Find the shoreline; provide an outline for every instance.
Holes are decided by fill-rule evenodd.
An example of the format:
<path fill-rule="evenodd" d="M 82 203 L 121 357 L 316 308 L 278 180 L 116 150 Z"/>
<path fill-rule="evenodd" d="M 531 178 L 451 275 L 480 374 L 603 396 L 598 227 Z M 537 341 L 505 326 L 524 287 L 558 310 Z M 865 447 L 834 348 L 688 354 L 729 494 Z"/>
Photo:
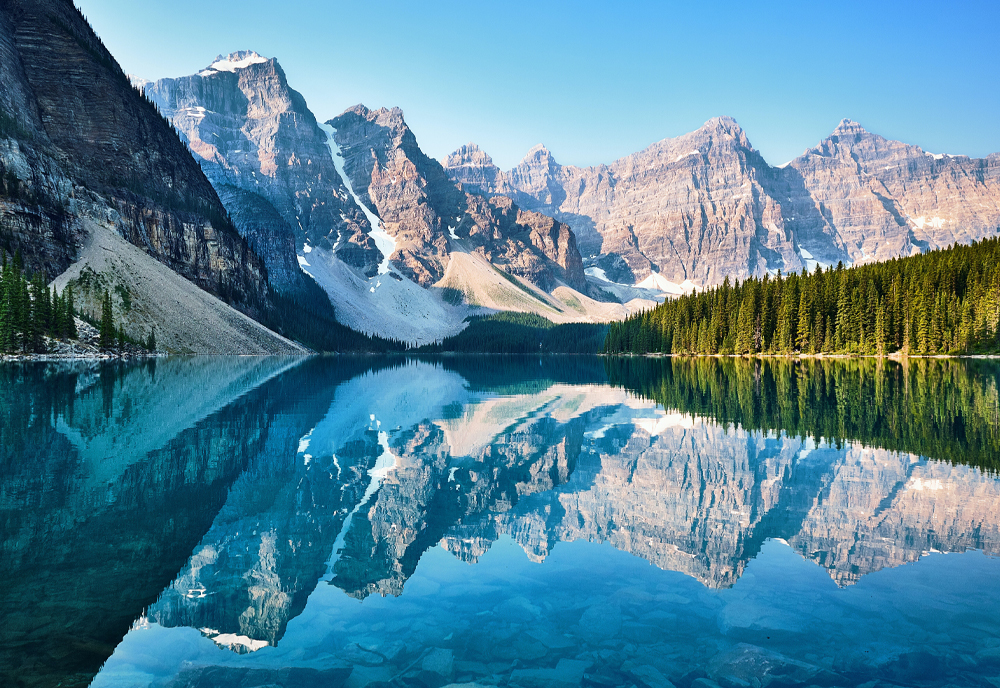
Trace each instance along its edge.
<path fill-rule="evenodd" d="M 993 360 L 1000 359 L 1000 354 L 902 354 L 896 353 L 884 355 L 870 354 L 700 354 L 628 353 L 598 353 L 603 357 L 633 357 L 656 358 L 725 358 L 754 359 L 783 359 L 806 360 L 840 360 L 863 359 L 879 359 L 899 361 L 911 359 L 976 359 Z"/>

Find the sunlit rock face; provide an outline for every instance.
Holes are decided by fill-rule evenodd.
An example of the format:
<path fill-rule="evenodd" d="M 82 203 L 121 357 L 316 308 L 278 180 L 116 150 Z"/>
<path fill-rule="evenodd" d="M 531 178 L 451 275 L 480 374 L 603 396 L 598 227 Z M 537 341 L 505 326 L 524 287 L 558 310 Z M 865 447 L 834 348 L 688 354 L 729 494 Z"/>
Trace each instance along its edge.
<path fill-rule="evenodd" d="M 142 89 L 180 131 L 193 154 L 197 156 L 237 225 L 268 260 L 268 266 L 285 288 L 295 289 L 304 277 L 297 267 L 296 252 L 304 243 L 333 251 L 342 260 L 370 276 L 375 274 L 380 255 L 369 235 L 371 227 L 361 208 L 356 204 L 337 171 L 327 137 L 301 95 L 289 86 L 284 72 L 275 58 L 268 59 L 250 51 L 217 58 L 213 65 L 194 75 L 142 83 Z"/>
<path fill-rule="evenodd" d="M 890 140 L 865 130 L 859 123 L 844 119 L 829 137 L 788 164 L 782 174 L 791 190 L 787 204 L 795 217 L 793 228 L 804 237 L 829 236 L 840 251 L 815 245 L 816 259 L 829 263 L 835 258 L 853 262 L 880 261 L 993 236 L 1000 230 L 1000 156 L 994 155 L 984 159 L 929 153 L 917 146 Z M 801 246 L 811 248 L 805 239 Z"/>
<path fill-rule="evenodd" d="M 715 118 L 694 132 L 660 142 L 610 164 L 584 168 L 560 165 L 543 145 L 532 149 L 515 169 L 503 173 L 475 143 L 463 146 L 445 160 L 451 178 L 484 195 L 508 195 L 523 207 L 546 213 L 572 226 L 584 257 L 614 281 L 632 284 L 656 271 L 676 284 L 689 280 L 700 286 L 718 285 L 726 276 L 743 279 L 781 269 L 785 274 L 821 264 L 862 263 L 902 256 L 995 235 L 1000 227 L 1000 155 L 982 159 L 927 153 L 919 147 L 885 139 L 845 119 L 827 139 L 782 167 L 771 167 L 752 146 L 745 133 L 732 118 Z"/>
<path fill-rule="evenodd" d="M 495 265 L 550 292 L 560 281 L 582 292 L 587 292 L 582 263 L 574 234 L 567 225 L 540 214 L 523 210 L 505 198 L 490 200 L 457 187 L 440 163 L 424 154 L 399 108 L 372 110 L 359 104 L 329 122 L 344 157 L 344 169 L 359 197 L 376 211 L 386 231 L 396 242 L 393 260 L 405 275 L 423 286 L 429 286 L 444 278 L 451 252 L 462 248 L 455 243 L 460 239 Z"/>

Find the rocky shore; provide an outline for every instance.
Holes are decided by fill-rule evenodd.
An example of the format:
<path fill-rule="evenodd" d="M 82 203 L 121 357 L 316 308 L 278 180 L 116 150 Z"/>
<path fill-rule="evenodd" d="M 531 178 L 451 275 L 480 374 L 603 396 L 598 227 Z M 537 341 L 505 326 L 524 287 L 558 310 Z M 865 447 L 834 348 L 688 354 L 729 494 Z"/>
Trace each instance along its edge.
<path fill-rule="evenodd" d="M 164 357 L 167 353 L 159 351 L 150 351 L 143 347 L 132 343 L 102 349 L 99 345 L 99 333 L 97 329 L 83 320 L 76 318 L 76 325 L 79 337 L 75 339 L 58 339 L 44 336 L 45 353 L 0 354 L 0 361 L 43 361 L 86 360 L 114 360 Z"/>

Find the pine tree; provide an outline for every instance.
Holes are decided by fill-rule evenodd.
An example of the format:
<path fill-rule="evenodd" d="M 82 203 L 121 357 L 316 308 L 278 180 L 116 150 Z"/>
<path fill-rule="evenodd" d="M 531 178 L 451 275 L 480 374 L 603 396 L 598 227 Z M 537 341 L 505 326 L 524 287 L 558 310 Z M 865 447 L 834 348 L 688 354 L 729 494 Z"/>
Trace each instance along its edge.
<path fill-rule="evenodd" d="M 79 336 L 75 321 L 76 313 L 72 285 L 68 285 L 64 294 L 66 303 L 67 326 L 66 337 L 74 339 Z"/>
<path fill-rule="evenodd" d="M 109 292 L 105 290 L 103 295 L 102 304 L 102 312 L 99 329 L 99 346 L 103 349 L 107 349 L 113 345 L 115 337 L 115 329 L 113 319 L 112 304 Z"/>

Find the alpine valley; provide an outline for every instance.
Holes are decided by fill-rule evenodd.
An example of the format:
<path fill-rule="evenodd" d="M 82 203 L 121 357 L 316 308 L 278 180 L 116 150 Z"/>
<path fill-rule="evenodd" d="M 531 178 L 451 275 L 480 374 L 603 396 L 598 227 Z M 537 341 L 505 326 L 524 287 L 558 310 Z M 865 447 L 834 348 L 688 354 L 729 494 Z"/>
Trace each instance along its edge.
<path fill-rule="evenodd" d="M 221 56 L 195 75 L 151 81 L 126 75 L 74 5 L 63 0 L 7 0 L 0 8 L 0 249 L 59 291 L 72 287 L 80 314 L 96 320 L 106 293 L 123 336 L 142 342 L 154 334 L 162 350 L 186 353 L 281 353 L 388 349 L 437 342 L 460 333 L 476 317 L 507 311 L 542 317 L 551 323 L 605 323 L 624 319 L 676 296 L 747 278 L 892 259 L 995 236 L 1000 232 L 1000 153 L 981 159 L 928 153 L 918 147 L 884 139 L 845 119 L 828 138 L 781 168 L 768 165 L 733 119 L 717 117 L 695 132 L 663 141 L 610 164 L 584 168 L 559 165 L 548 150 L 538 145 L 512 171 L 501 171 L 475 143 L 463 146 L 441 163 L 423 153 L 401 110 L 356 106 L 328 120 L 315 116 L 276 60 L 247 51 Z"/>

